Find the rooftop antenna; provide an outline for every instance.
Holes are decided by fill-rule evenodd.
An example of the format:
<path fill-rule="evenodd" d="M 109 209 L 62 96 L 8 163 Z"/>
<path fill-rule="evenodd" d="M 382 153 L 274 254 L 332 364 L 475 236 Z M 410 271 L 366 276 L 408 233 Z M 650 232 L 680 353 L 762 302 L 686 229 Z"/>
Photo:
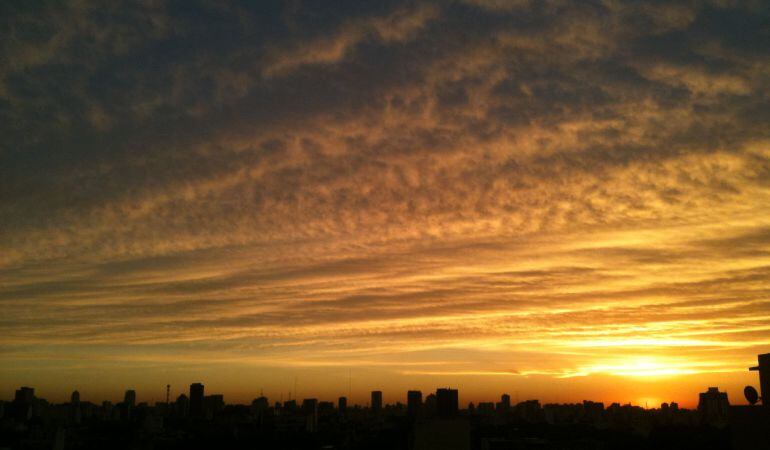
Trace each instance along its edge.
<path fill-rule="evenodd" d="M 167 406 L 169 404 L 170 394 L 170 384 L 167 384 L 166 389 L 166 402 Z"/>
<path fill-rule="evenodd" d="M 297 382 L 297 378 L 295 374 L 294 385 L 294 392 L 295 398 L 298 398 Z"/>
<path fill-rule="evenodd" d="M 352 401 L 352 387 L 351 370 L 349 367 L 349 381 L 348 398 L 350 398 Z"/>

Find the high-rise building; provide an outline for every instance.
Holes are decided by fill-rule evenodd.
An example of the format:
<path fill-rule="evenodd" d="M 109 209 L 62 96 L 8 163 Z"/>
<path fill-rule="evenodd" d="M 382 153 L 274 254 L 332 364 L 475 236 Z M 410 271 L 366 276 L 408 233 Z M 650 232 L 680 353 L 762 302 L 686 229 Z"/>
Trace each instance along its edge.
<path fill-rule="evenodd" d="M 136 394 L 135 390 L 126 390 L 124 396 L 124 402 L 123 402 L 126 407 L 134 407 L 136 404 Z"/>
<path fill-rule="evenodd" d="M 437 414 L 439 417 L 446 418 L 454 417 L 457 415 L 459 407 L 458 394 L 458 389 L 441 388 L 436 391 L 437 410 Z"/>
<path fill-rule="evenodd" d="M 414 416 L 418 415 L 422 407 L 422 395 L 421 391 L 415 390 L 411 390 L 407 392 L 407 410 L 409 415 Z"/>
<path fill-rule="evenodd" d="M 184 394 L 180 394 L 177 398 L 174 407 L 174 412 L 176 416 L 183 417 L 187 417 L 189 410 L 189 398 Z"/>
<path fill-rule="evenodd" d="M 76 390 L 72 392 L 70 401 L 69 410 L 69 418 L 72 422 L 77 424 L 81 422 L 82 418 L 82 411 L 80 403 L 80 393 Z"/>
<path fill-rule="evenodd" d="M 314 398 L 304 399 L 302 403 L 301 410 L 305 416 L 306 424 L 306 431 L 311 432 L 317 431 L 318 425 L 318 400 Z"/>
<path fill-rule="evenodd" d="M 34 388 L 24 386 L 19 389 L 15 391 L 14 402 L 18 403 L 31 404 L 35 398 L 34 393 Z"/>
<path fill-rule="evenodd" d="M 699 393 L 699 398 L 698 411 L 705 422 L 712 424 L 719 424 L 725 422 L 728 416 L 730 407 L 727 394 L 726 392 L 720 392 L 717 387 L 709 387 L 706 393 Z"/>
<path fill-rule="evenodd" d="M 265 411 L 269 409 L 269 403 L 268 398 L 264 396 L 260 396 L 252 401 L 251 408 L 253 413 L 257 413 Z"/>
<path fill-rule="evenodd" d="M 508 394 L 502 394 L 501 399 L 501 401 L 496 404 L 496 409 L 498 413 L 507 414 L 510 410 L 511 406 L 510 397 Z"/>
<path fill-rule="evenodd" d="M 192 417 L 202 417 L 204 410 L 204 385 L 201 383 L 194 383 L 190 385 L 189 394 L 189 415 Z"/>
<path fill-rule="evenodd" d="M 758 355 L 758 365 L 755 367 L 751 367 L 750 370 L 758 371 L 760 380 L 760 394 L 763 406 L 770 408 L 770 353 Z"/>
<path fill-rule="evenodd" d="M 433 393 L 426 395 L 424 404 L 423 409 L 428 416 L 432 416 L 436 413 L 437 403 L 436 395 Z"/>
<path fill-rule="evenodd" d="M 382 392 L 380 391 L 372 391 L 371 394 L 371 407 L 372 411 L 377 412 L 381 410 L 382 408 Z"/>
<path fill-rule="evenodd" d="M 22 421 L 28 420 L 32 417 L 33 409 L 33 404 L 35 399 L 34 388 L 28 387 L 22 387 L 15 391 L 15 395 L 13 403 L 13 414 L 16 419 Z"/>
<path fill-rule="evenodd" d="M 338 410 L 339 412 L 344 414 L 346 412 L 347 406 L 347 398 L 343 396 L 338 398 Z"/>

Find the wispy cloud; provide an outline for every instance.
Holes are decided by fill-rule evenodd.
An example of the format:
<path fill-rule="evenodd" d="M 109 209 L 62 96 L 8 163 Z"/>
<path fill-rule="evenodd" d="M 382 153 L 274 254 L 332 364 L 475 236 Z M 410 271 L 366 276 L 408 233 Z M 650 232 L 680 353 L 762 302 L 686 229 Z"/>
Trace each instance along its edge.
<path fill-rule="evenodd" d="M 666 376 L 739 371 L 768 346 L 770 291 L 770 123 L 767 37 L 766 5 L 517 2 L 472 1 L 340 6 L 333 14 L 320 6 L 196 4 L 5 6 L 0 91 L 0 291 L 3 368 L 64 360 L 167 361 L 201 364 L 241 360 L 274 368 L 367 366 L 406 377 L 500 375 L 561 377 L 643 373 Z"/>

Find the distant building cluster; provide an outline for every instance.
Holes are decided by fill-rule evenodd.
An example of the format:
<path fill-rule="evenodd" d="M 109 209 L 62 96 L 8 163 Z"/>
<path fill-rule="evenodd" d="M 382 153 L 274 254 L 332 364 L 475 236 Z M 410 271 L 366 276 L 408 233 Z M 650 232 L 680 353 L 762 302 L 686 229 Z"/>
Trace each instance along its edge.
<path fill-rule="evenodd" d="M 170 401 L 167 386 L 167 400 L 150 405 L 138 401 L 135 390 L 126 390 L 122 402 L 115 404 L 107 401 L 97 404 L 82 400 L 79 391 L 72 392 L 69 403 L 53 404 L 35 396 L 33 387 L 19 387 L 11 402 L 0 402 L 0 448 L 212 448 L 333 448 L 476 449 L 484 450 L 529 449 L 672 448 L 671 442 L 687 442 L 689 446 L 676 448 L 770 448 L 756 445 L 770 442 L 770 409 L 767 405 L 731 406 L 727 394 L 712 386 L 700 394 L 697 410 L 682 409 L 673 401 L 652 409 L 614 403 L 609 405 L 587 400 L 573 404 L 542 404 L 535 399 L 512 403 L 509 394 L 501 394 L 499 402 L 481 402 L 460 408 L 458 389 L 440 388 L 424 397 L 419 389 L 405 392 L 405 403 L 385 404 L 381 390 L 372 391 L 369 406 L 351 405 L 343 395 L 335 402 L 309 398 L 272 402 L 262 394 L 247 405 L 226 404 L 222 394 L 206 394 L 203 383 L 192 383 L 188 392 Z M 759 369 L 762 376 L 767 374 L 768 355 L 761 355 Z M 763 397 L 768 391 L 766 385 L 761 385 Z"/>

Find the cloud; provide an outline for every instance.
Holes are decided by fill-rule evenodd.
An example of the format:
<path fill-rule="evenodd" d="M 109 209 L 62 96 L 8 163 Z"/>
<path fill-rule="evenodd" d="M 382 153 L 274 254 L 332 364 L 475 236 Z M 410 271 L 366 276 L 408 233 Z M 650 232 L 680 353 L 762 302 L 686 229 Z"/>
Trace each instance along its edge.
<path fill-rule="evenodd" d="M 517 372 L 555 375 L 617 371 L 618 346 L 600 345 L 604 361 L 591 361 L 591 343 L 637 342 L 633 351 L 671 359 L 682 373 L 703 370 L 722 356 L 732 368 L 765 343 L 770 189 L 768 55 L 765 48 L 767 8 L 759 5 L 506 2 L 472 1 L 338 5 L 336 10 L 310 2 L 225 6 L 211 3 L 118 5 L 74 4 L 33 9 L 6 6 L 0 75 L 0 300 L 4 307 L 2 346 L 38 352 L 57 345 L 76 357 L 86 347 L 121 341 L 135 358 L 149 347 L 166 356 L 194 346 L 228 360 L 245 354 L 262 364 L 287 365 L 290 360 L 332 365 L 357 362 L 362 366 L 415 358 L 414 373 L 483 373 L 467 364 L 489 365 L 489 373 L 506 373 L 515 354 Z M 435 368 L 428 361 L 449 361 Z"/>

